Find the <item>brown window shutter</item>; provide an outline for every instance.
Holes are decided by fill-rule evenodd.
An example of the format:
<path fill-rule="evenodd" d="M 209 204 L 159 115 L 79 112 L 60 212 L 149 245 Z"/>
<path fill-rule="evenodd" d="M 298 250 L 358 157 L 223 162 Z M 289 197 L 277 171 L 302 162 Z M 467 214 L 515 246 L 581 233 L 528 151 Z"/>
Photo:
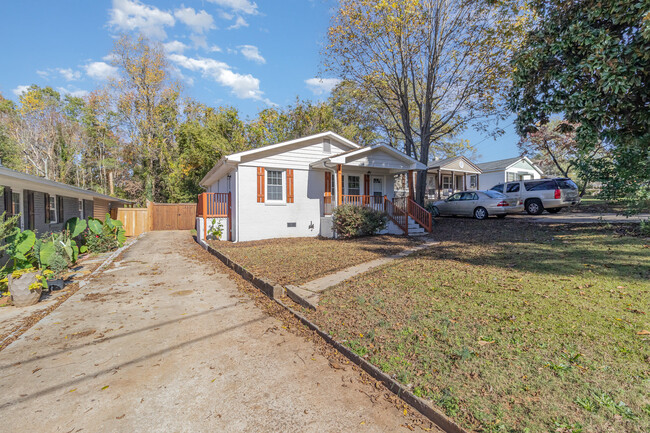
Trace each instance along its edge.
<path fill-rule="evenodd" d="M 5 213 L 5 218 L 9 218 L 14 215 L 13 214 L 13 208 L 12 191 L 10 187 L 4 187 L 4 203 L 5 209 L 6 215 Z"/>
<path fill-rule="evenodd" d="M 365 195 L 370 195 L 370 176 L 369 174 L 365 174 L 364 177 L 364 187 Z"/>
<path fill-rule="evenodd" d="M 47 193 L 44 194 L 45 214 L 45 223 L 49 223 L 50 221 L 50 195 Z"/>
<path fill-rule="evenodd" d="M 57 222 L 62 224 L 64 216 L 63 201 L 63 197 L 59 196 L 57 196 L 57 214 L 58 212 L 57 218 Z"/>
<path fill-rule="evenodd" d="M 265 199 L 265 183 L 264 179 L 265 173 L 265 169 L 262 167 L 257 167 L 257 202 L 260 203 L 264 203 Z"/>
<path fill-rule="evenodd" d="M 325 187 L 324 191 L 331 194 L 332 182 L 332 176 L 330 172 L 325 172 Z"/>
<path fill-rule="evenodd" d="M 294 174 L 293 169 L 287 169 L 286 171 L 287 193 L 287 203 L 294 203 Z"/>
<path fill-rule="evenodd" d="M 34 195 L 34 191 L 26 191 L 27 197 L 27 217 L 28 215 L 27 221 L 28 229 L 33 230 L 35 229 L 35 218 Z"/>

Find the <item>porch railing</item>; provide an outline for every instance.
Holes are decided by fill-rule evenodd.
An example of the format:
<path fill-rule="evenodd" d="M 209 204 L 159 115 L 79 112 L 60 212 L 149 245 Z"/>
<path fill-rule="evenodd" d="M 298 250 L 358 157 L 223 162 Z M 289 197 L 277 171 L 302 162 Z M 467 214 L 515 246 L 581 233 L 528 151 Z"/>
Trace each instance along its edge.
<path fill-rule="evenodd" d="M 365 207 L 369 207 L 379 211 L 384 211 L 384 196 L 364 195 L 342 195 L 342 203 Z"/>
<path fill-rule="evenodd" d="M 384 197 L 384 208 L 386 213 L 391 220 L 408 236 L 408 215 L 406 211 L 402 209 L 397 206 L 391 201 Z"/>
<path fill-rule="evenodd" d="M 432 232 L 432 214 L 418 204 L 409 197 L 407 199 L 407 211 L 409 216 L 410 216 L 430 233 Z"/>
<path fill-rule="evenodd" d="M 203 233 L 204 241 L 207 237 L 207 218 L 227 218 L 227 228 L 228 240 L 232 239 L 231 201 L 231 197 L 230 193 L 212 193 L 206 192 L 198 195 L 197 207 L 196 214 L 197 218 L 203 218 Z"/>

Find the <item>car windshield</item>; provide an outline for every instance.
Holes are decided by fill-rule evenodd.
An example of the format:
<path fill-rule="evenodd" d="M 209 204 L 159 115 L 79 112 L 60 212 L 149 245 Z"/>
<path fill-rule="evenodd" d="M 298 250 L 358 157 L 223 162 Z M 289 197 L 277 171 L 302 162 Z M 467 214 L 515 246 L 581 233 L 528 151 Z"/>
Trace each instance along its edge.
<path fill-rule="evenodd" d="M 579 188 L 578 187 L 572 180 L 568 179 L 556 179 L 557 183 L 560 189 L 573 189 L 577 190 Z"/>
<path fill-rule="evenodd" d="M 503 194 L 499 192 L 492 190 L 484 191 L 484 193 L 489 197 L 494 199 L 499 198 L 503 198 L 507 197 Z"/>

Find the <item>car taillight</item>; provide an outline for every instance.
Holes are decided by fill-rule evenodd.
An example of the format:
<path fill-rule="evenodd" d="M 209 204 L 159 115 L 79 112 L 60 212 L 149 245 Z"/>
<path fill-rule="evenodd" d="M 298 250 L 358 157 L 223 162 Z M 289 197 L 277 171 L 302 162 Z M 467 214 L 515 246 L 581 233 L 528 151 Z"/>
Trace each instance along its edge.
<path fill-rule="evenodd" d="M 504 200 L 504 201 L 499 202 L 497 205 L 498 207 L 509 206 L 509 203 L 508 202 Z"/>
<path fill-rule="evenodd" d="M 561 197 L 561 191 L 560 189 L 556 189 L 555 191 L 554 198 L 556 199 L 560 199 Z"/>

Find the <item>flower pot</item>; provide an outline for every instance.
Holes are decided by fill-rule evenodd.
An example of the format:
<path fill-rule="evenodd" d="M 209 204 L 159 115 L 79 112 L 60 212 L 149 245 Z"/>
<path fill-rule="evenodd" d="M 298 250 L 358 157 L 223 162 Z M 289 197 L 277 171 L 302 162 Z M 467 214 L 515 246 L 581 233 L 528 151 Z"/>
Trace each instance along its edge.
<path fill-rule="evenodd" d="M 40 299 L 42 291 L 42 287 L 38 282 L 37 278 L 40 274 L 37 272 L 31 272 L 22 275 L 15 279 L 10 273 L 8 276 L 8 287 L 11 294 L 11 299 L 14 306 L 23 307 L 36 304 Z"/>

